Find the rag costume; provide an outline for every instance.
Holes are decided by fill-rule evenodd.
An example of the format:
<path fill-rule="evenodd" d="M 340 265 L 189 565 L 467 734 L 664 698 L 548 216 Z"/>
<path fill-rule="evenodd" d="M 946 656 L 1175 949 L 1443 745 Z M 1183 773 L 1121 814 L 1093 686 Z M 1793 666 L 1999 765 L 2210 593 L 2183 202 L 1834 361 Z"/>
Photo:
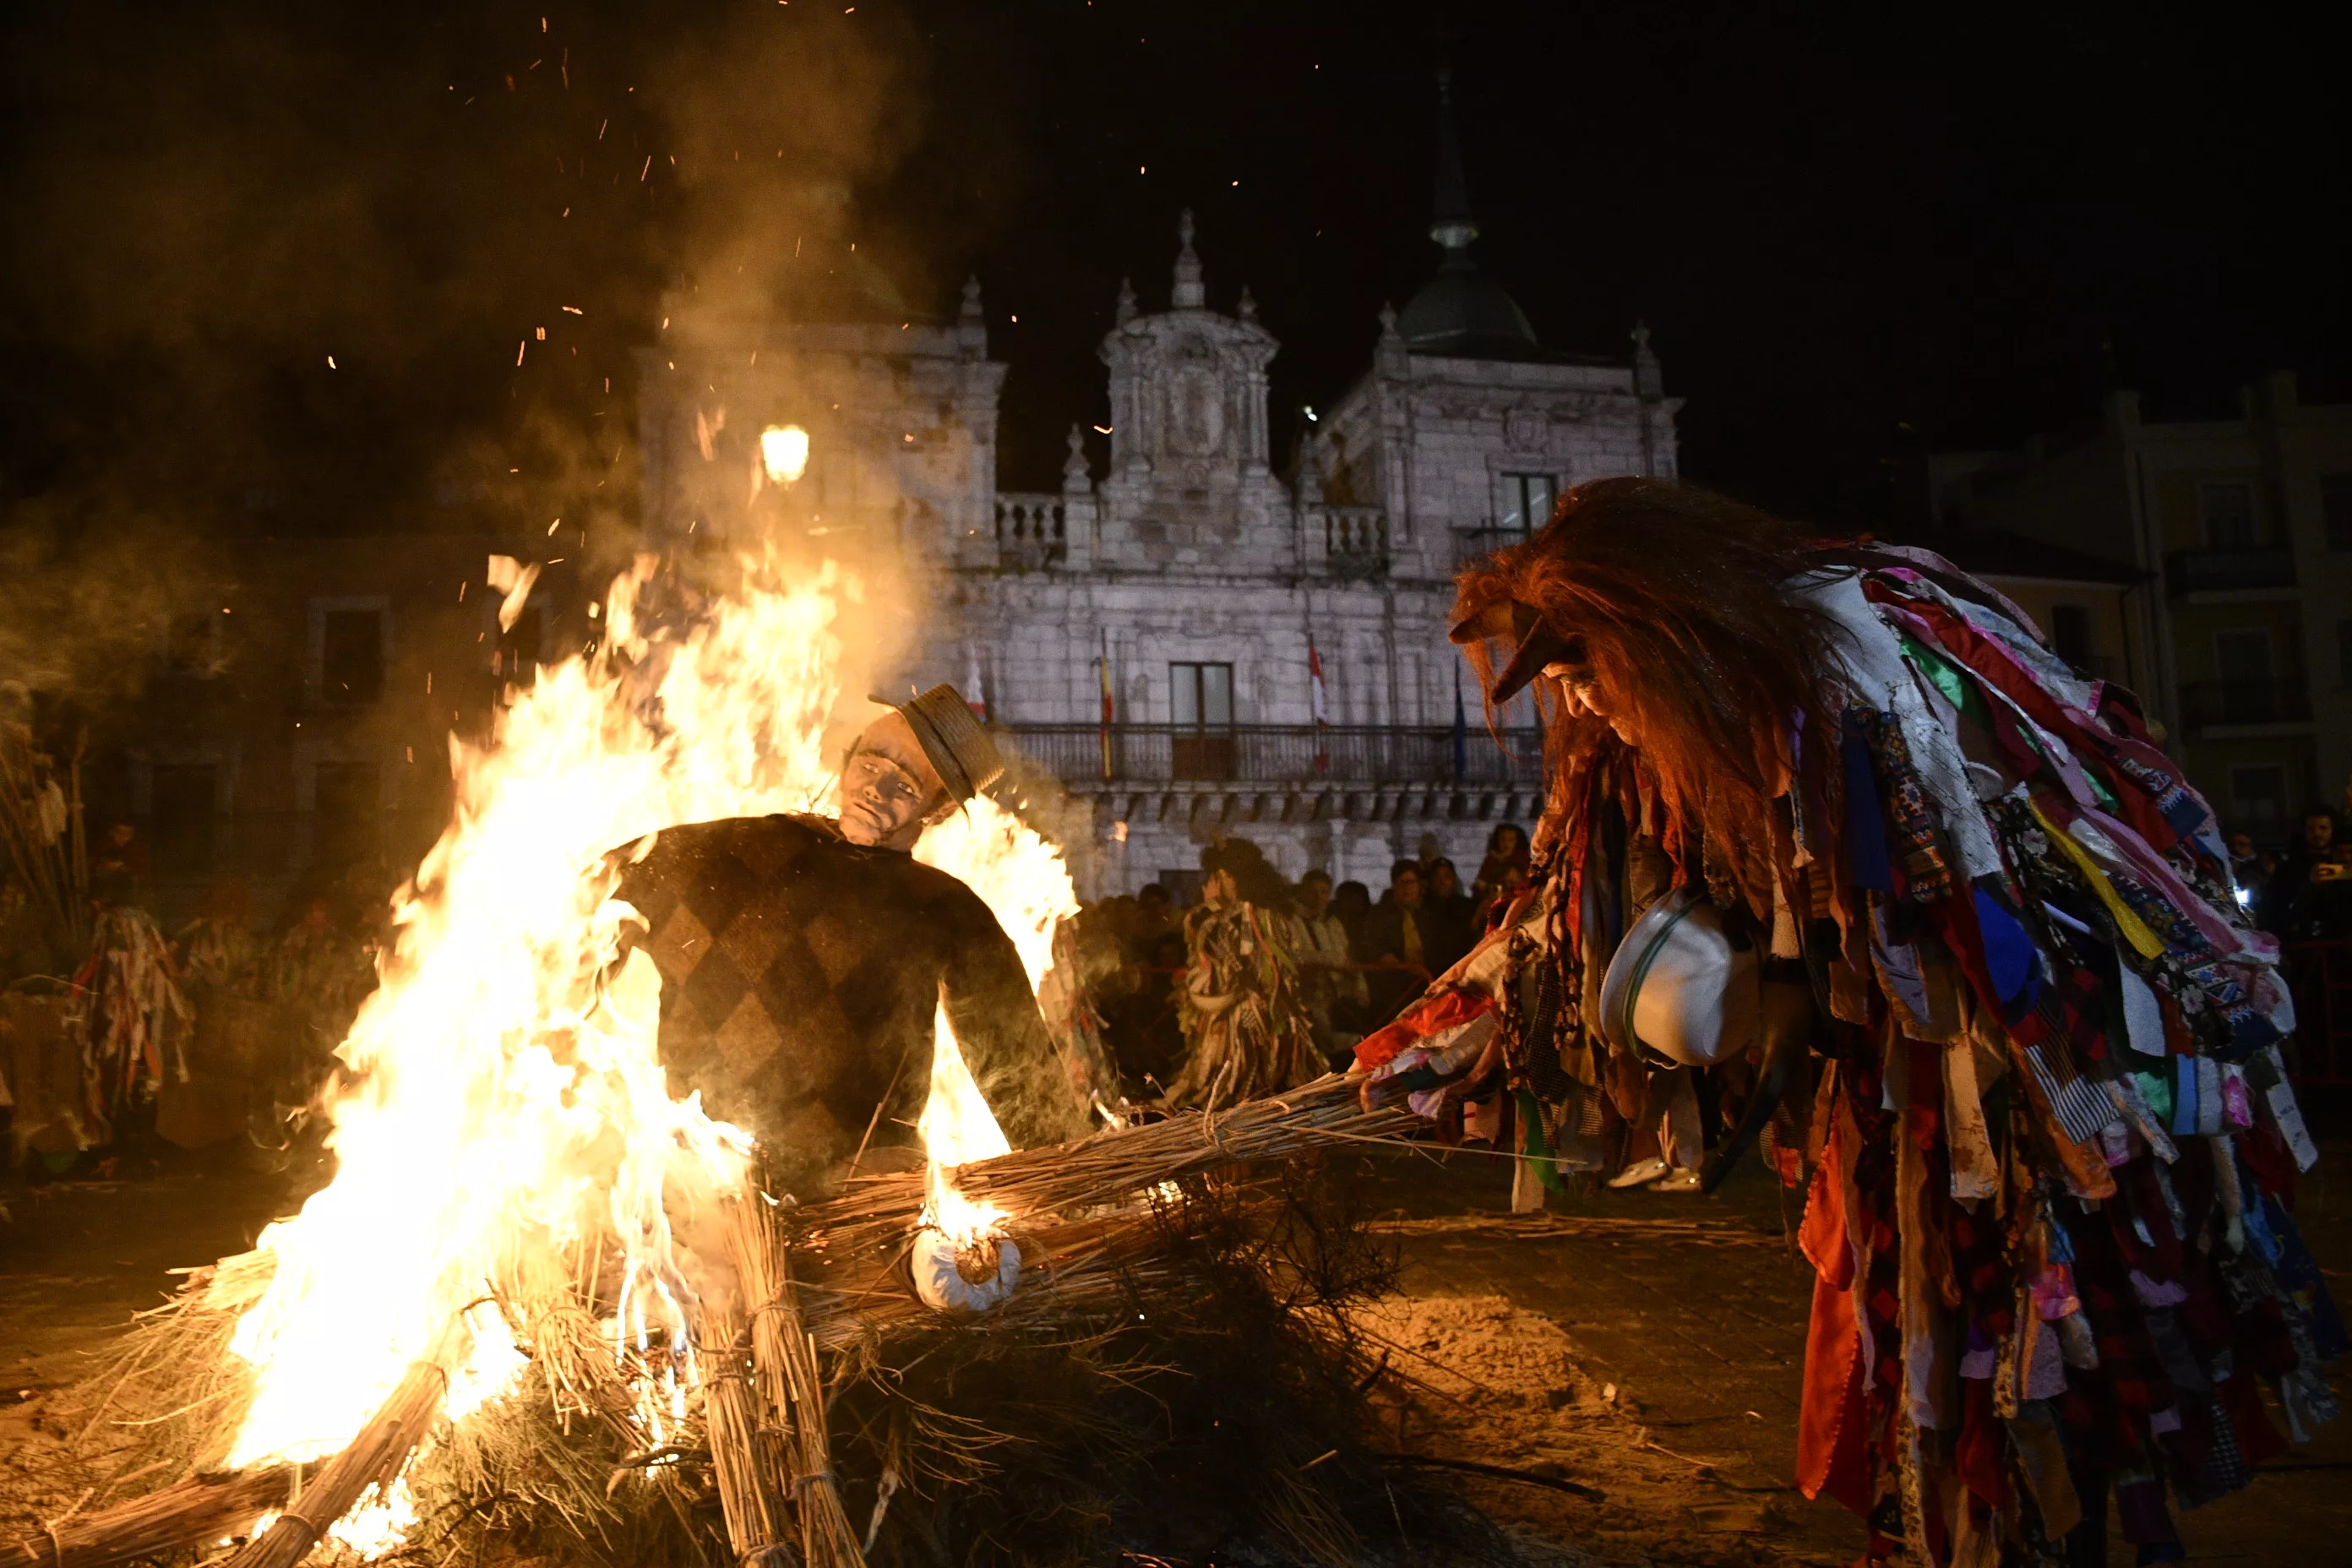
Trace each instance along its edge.
<path fill-rule="evenodd" d="M 184 1047 L 194 1014 L 180 986 L 169 947 L 150 916 L 136 905 L 118 904 L 100 910 L 95 920 L 91 952 L 72 976 L 76 1023 L 82 1040 L 86 1107 L 93 1125 L 107 1128 L 128 1109 L 152 1104 L 168 1074 L 184 1082 L 188 1074 Z"/>
<path fill-rule="evenodd" d="M 1816 1273 L 1800 1432 L 1799 1482 L 1869 1519 L 1874 1560 L 1969 1565 L 2057 1560 L 2071 1531 L 2104 1542 L 2110 1496 L 2127 1537 L 2159 1555 L 2174 1549 L 2167 1500 L 2189 1509 L 2246 1484 L 2251 1466 L 2285 1447 L 2256 1391 L 2267 1383 L 2294 1435 L 2336 1413 L 2319 1365 L 2347 1348 L 2341 1321 L 2290 1214 L 2296 1174 L 2315 1162 L 2279 1048 L 2294 1022 L 2273 942 L 2245 921 L 2211 811 L 2153 741 L 2129 693 L 2070 670 L 2008 600 L 1926 552 L 1828 549 L 1776 594 L 1822 631 L 1815 712 L 1764 715 L 1780 794 L 1738 844 L 1667 811 L 1642 749 L 1608 734 L 1555 769 L 1536 878 L 1470 957 L 1358 1053 L 1366 1100 L 1445 1116 L 1498 1095 L 1546 1180 L 1620 1116 L 1633 1119 L 1656 1064 L 1714 1069 L 1751 1133 L 1785 1182 L 1808 1190 L 1801 1243 Z M 1496 690 L 1581 658 L 1578 632 L 1511 605 L 1519 653 Z M 1554 550 L 1574 577 L 1573 535 L 1560 523 L 1521 551 Z M 1651 668 L 1647 679 L 1701 679 L 1695 668 Z"/>
<path fill-rule="evenodd" d="M 1237 899 L 1198 905 L 1185 913 L 1184 931 L 1190 961 L 1181 994 L 1180 1019 L 1190 1050 L 1183 1068 L 1167 1091 L 1170 1103 L 1213 1109 L 1280 1091 L 1318 1076 L 1321 1069 L 1295 959 L 1288 947 L 1286 920 Z"/>
<path fill-rule="evenodd" d="M 618 893 L 646 921 L 630 943 L 646 950 L 662 975 L 659 1048 L 674 1096 L 700 1091 L 706 1110 L 756 1134 L 777 1177 L 806 1198 L 852 1166 L 872 1172 L 919 1142 L 915 1128 L 929 1089 L 936 1020 L 942 1006 L 969 1070 L 1014 1147 L 1083 1136 L 1089 1129 L 1084 1103 L 1048 1035 L 1018 952 L 987 905 L 962 882 L 898 850 L 849 844 L 829 818 L 778 815 L 664 828 L 644 858 L 625 868 Z M 1003 766 L 961 699 L 944 686 L 902 707 L 927 754 L 960 799 L 988 784 Z"/>

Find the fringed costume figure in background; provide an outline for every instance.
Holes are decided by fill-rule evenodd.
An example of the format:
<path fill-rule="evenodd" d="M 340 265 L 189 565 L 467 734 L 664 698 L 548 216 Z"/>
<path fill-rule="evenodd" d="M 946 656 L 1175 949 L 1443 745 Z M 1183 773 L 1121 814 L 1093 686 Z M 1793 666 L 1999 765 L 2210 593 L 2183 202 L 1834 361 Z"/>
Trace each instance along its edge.
<path fill-rule="evenodd" d="M 289 1059 L 296 1064 L 294 1095 L 306 1098 L 331 1069 L 334 1051 L 344 1042 L 359 1009 L 378 981 L 373 954 L 365 944 L 336 926 L 329 899 L 320 893 L 301 900 L 297 917 L 261 960 L 261 991 L 266 997 L 286 1010 L 298 1034 Z"/>
<path fill-rule="evenodd" d="M 2336 1414 L 2319 1364 L 2347 1348 L 2336 1312 L 2290 1216 L 2296 1175 L 2315 1161 L 2279 1048 L 2294 1022 L 2273 942 L 2245 921 L 2213 815 L 2155 742 L 2131 693 L 2070 670 L 2015 605 L 1925 551 L 1832 542 L 1720 498 L 1651 479 L 1611 479 L 1570 490 L 1540 534 L 1463 573 L 1454 627 L 1496 707 L 1531 685 L 1545 713 L 1550 788 L 1530 886 L 1474 953 L 1359 1054 L 1367 1097 L 1427 1107 L 1497 1092 L 1517 1111 L 1519 1146 L 1548 1176 L 1614 1118 L 1637 1119 L 1654 1073 L 1693 1066 L 1717 1074 L 1727 1125 L 1706 1172 L 1711 1185 L 1759 1135 L 1783 1181 L 1809 1189 L 1801 1242 L 1817 1272 L 1800 1432 L 1799 1484 L 1867 1518 L 1871 1560 L 1941 1564 L 2103 1561 L 2110 1505 L 2146 1563 L 2179 1554 L 2171 1515 L 2243 1486 L 2251 1466 L 2285 1447 L 2256 1390 L 2266 1381 L 2294 1433 Z"/>
<path fill-rule="evenodd" d="M 1181 992 L 1181 1018 L 1189 1050 L 1184 1067 L 1167 1091 L 1170 1104 L 1213 1109 L 1281 1091 L 1319 1075 L 1323 1066 L 1316 1049 L 1297 962 L 1289 945 L 1286 917 L 1244 898 L 1234 862 L 1248 858 L 1222 846 L 1204 853 L 1203 901 L 1187 912 L 1183 922 L 1189 963 Z"/>
<path fill-rule="evenodd" d="M 185 1040 L 194 1016 L 180 985 L 170 948 L 150 915 L 133 900 L 128 879 L 118 875 L 101 878 L 94 892 L 98 904 L 91 951 L 72 977 L 82 1045 L 87 1108 L 94 1125 L 119 1136 L 126 1131 L 143 1131 L 167 1074 L 186 1080 Z"/>
<path fill-rule="evenodd" d="M 226 994 L 259 1000 L 267 990 L 264 946 L 252 923 L 250 889 L 241 878 L 222 878 L 206 888 L 194 914 L 181 930 L 173 944 L 180 969 L 191 988 L 200 994 Z"/>

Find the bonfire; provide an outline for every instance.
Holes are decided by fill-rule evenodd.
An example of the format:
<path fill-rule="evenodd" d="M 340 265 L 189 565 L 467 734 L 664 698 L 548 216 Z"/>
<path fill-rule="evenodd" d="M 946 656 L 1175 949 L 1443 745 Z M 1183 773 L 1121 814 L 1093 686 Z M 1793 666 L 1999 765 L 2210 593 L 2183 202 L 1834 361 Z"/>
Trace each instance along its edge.
<path fill-rule="evenodd" d="M 1245 1163 L 1391 1131 L 1402 1113 L 1367 1113 L 1336 1078 L 1274 1101 L 1104 1132 L 1056 1150 L 1013 1152 L 972 1083 L 941 1011 L 923 1134 L 927 1170 L 865 1178 L 805 1208 L 764 1182 L 754 1140 L 670 1094 L 656 1048 L 661 979 L 645 952 L 629 949 L 614 846 L 641 845 L 669 824 L 826 807 L 834 775 L 823 742 L 844 689 L 844 626 L 863 602 L 851 574 L 746 561 L 741 585 L 688 631 L 653 628 L 639 613 L 650 560 L 612 586 L 599 643 L 516 692 L 486 745 L 452 739 L 454 820 L 396 900 L 396 939 L 346 1041 L 329 1105 L 333 1179 L 244 1254 L 194 1271 L 184 1291 L 142 1323 L 79 1417 L 86 1430 L 132 1434 L 150 1490 L 56 1522 L 13 1560 L 88 1567 L 183 1550 L 280 1566 L 312 1554 L 447 1562 L 494 1539 L 580 1557 L 862 1564 L 901 1494 L 986 1477 L 1009 1440 L 1064 1451 L 958 1405 L 941 1373 L 991 1357 L 1092 1388 L 1094 1405 L 1168 1369 L 1166 1342 L 1137 1340 L 1140 1329 L 1257 1317 L 1267 1380 L 1318 1390 L 1334 1422 L 1370 1367 L 1343 1310 L 1385 1282 L 1381 1267 L 1292 1194 L 1254 1197 L 1218 1174 Z M 926 839 L 918 855 L 964 879 L 997 912 L 1037 984 L 1076 897 L 1058 850 L 985 796 Z M 1267 1466 L 1272 1516 L 1297 1555 L 1337 1562 L 1353 1548 L 1311 1451 Z M 1290 1448 L 1324 1441 L 1313 1419 L 1279 1436 Z M 862 1465 L 854 1479 L 835 1450 L 843 1422 Z M 509 623 L 532 584 L 509 572 Z"/>

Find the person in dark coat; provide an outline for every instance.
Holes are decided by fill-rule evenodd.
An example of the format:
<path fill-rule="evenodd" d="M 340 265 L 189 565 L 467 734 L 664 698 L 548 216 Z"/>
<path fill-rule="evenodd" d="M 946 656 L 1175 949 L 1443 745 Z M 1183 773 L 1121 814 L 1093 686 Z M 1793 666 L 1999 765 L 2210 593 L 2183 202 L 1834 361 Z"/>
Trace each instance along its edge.
<path fill-rule="evenodd" d="M 2298 837 L 2264 886 L 2257 913 L 2262 928 L 2288 940 L 2299 908 L 2313 887 L 2316 868 L 2333 864 L 2337 835 L 2336 815 L 2324 805 L 2314 805 L 2305 815 Z M 2332 871 L 2318 874 L 2332 878 Z"/>
<path fill-rule="evenodd" d="M 971 1072 L 1009 1140 L 1018 1148 L 1085 1135 L 1089 1123 L 1052 1046 L 1018 953 L 986 904 L 962 882 L 908 854 L 919 834 L 1002 773 L 993 746 L 952 688 L 940 686 L 884 716 L 859 736 L 845 763 L 840 819 L 785 815 L 718 821 L 661 830 L 643 858 L 625 870 L 620 895 L 646 918 L 635 942 L 650 953 L 663 975 L 659 1047 L 675 1094 L 700 1091 L 706 1109 L 758 1136 L 776 1176 L 805 1197 L 853 1169 L 907 1168 L 919 1145 L 915 1127 L 929 1090 L 936 1018 L 942 1008 Z"/>
<path fill-rule="evenodd" d="M 1442 967 L 1433 962 L 1441 953 L 1425 900 L 1419 861 L 1402 858 L 1393 865 L 1389 895 L 1371 910 L 1358 937 L 1359 962 L 1394 967 L 1398 974 L 1370 976 L 1372 1018 L 1384 1023 L 1406 999 L 1416 994 Z"/>
<path fill-rule="evenodd" d="M 1427 924 L 1433 939 L 1429 963 L 1433 973 L 1443 973 L 1469 951 L 1475 937 L 1475 903 L 1463 886 L 1453 860 L 1440 857 L 1427 866 L 1424 901 L 1428 912 Z"/>

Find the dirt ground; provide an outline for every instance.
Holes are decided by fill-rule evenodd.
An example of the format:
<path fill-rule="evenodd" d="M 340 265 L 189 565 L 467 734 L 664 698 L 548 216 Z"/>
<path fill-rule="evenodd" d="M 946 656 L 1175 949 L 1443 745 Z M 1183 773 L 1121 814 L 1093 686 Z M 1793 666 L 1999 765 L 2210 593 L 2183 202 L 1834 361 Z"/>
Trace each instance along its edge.
<path fill-rule="evenodd" d="M 1789 1243 L 1796 1203 L 1751 1167 L 1715 1198 L 1644 1192 L 1572 1194 L 1536 1216 L 1507 1214 L 1507 1172 L 1492 1159 L 1386 1156 L 1365 1166 L 1402 1254 L 1403 1294 L 1382 1311 L 1381 1332 L 1439 1397 L 1380 1441 L 1393 1453 L 1415 1456 L 1507 1529 L 1532 1563 L 1547 1564 L 1841 1564 L 1859 1553 L 1861 1526 L 1832 1504 L 1806 1502 L 1790 1486 L 1809 1275 Z M 10 1464 L 57 1392 L 80 1380 L 133 1313 L 165 1299 L 179 1269 L 247 1248 L 263 1224 L 295 1203 L 294 1181 L 223 1166 L 172 1170 L 152 1180 L 0 1186 L 0 1510 L 6 1509 Z M 2193 1562 L 2294 1564 L 2352 1562 L 2352 1420 L 2265 1471 L 2251 1489 L 2179 1521 Z M 2298 1204 L 2306 1236 L 2333 1279 L 2352 1279 L 2352 1140 L 2336 1138 Z M 1477 1474 L 1466 1464 L 1522 1472 L 1510 1479 Z M 2118 1536 L 2110 1561 L 2134 1561 Z M 5 1534 L 28 1521 L 0 1518 Z"/>

